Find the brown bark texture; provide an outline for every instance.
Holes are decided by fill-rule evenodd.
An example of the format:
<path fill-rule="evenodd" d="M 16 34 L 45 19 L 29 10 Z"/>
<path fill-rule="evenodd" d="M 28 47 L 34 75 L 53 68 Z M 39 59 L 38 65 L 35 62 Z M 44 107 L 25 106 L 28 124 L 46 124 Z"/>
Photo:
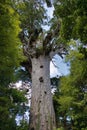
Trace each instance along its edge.
<path fill-rule="evenodd" d="M 32 58 L 32 87 L 31 100 L 30 117 L 30 123 L 29 128 L 30 126 L 29 130 L 54 130 L 55 126 L 55 115 L 53 106 L 51 90 L 50 79 L 50 58 L 47 56 L 41 55 L 37 58 Z"/>

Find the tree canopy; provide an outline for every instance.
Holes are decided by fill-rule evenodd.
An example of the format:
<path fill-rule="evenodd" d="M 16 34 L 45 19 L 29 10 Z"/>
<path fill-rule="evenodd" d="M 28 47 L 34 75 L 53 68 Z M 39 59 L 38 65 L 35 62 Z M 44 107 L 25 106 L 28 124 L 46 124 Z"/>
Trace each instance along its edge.
<path fill-rule="evenodd" d="M 60 1 L 55 1 L 55 5 L 54 3 L 55 8 L 54 15 L 56 19 L 61 19 L 61 26 L 60 33 L 61 37 L 68 40 L 73 38 L 74 39 L 76 40 L 79 39 L 85 44 L 87 43 L 87 23 L 86 25 L 87 19 L 87 1 L 85 0 L 84 1 L 78 0 L 74 1 L 76 0 L 65 1 L 67 0 L 58 0 Z"/>
<path fill-rule="evenodd" d="M 70 73 L 68 76 L 64 77 L 60 80 L 60 83 L 57 94 L 54 97 L 54 103 L 57 105 L 56 110 L 57 115 L 60 126 L 61 127 L 62 127 L 65 129 L 78 129 L 80 130 L 85 129 L 83 130 L 87 129 L 87 126 L 85 121 L 87 120 L 86 111 L 87 107 L 86 100 L 87 93 L 86 88 L 87 90 L 87 84 L 86 80 L 87 76 L 87 67 L 86 69 L 87 59 L 87 20 L 87 2 L 86 0 L 82 1 L 78 0 L 77 1 L 73 0 L 70 1 L 62 0 L 58 1 L 56 1 L 55 8 L 54 16 L 56 19 L 60 19 L 61 23 L 60 33 L 60 37 L 64 38 L 63 39 L 63 42 L 66 42 L 68 46 L 68 51 L 67 60 L 70 64 Z M 56 97 L 57 95 L 57 99 Z"/>
<path fill-rule="evenodd" d="M 21 56 L 23 55 L 22 52 L 21 46 L 22 46 L 19 38 L 18 37 L 19 32 L 21 31 L 20 26 L 19 16 L 18 15 L 12 7 L 11 5 L 11 1 L 10 0 L 8 1 L 0 1 L 0 31 L 1 29 L 0 34 L 0 84 L 3 85 L 5 84 L 6 85 L 10 83 L 13 79 L 15 70 L 18 66 L 22 58 Z"/>
<path fill-rule="evenodd" d="M 16 130 L 17 126 L 16 121 L 15 119 L 17 114 L 19 111 L 18 106 L 20 106 L 20 104 L 26 101 L 26 98 L 24 97 L 24 93 L 20 92 L 19 91 L 15 89 L 9 88 L 9 84 L 15 80 L 15 75 L 16 71 L 19 66 L 21 61 L 22 61 L 23 57 L 23 53 L 21 47 L 22 45 L 18 36 L 20 31 L 21 31 L 20 26 L 19 15 L 15 11 L 12 6 L 12 4 L 10 0 L 1 0 L 0 3 L 0 116 L 1 114 L 0 121 L 0 129 L 3 130 Z"/>

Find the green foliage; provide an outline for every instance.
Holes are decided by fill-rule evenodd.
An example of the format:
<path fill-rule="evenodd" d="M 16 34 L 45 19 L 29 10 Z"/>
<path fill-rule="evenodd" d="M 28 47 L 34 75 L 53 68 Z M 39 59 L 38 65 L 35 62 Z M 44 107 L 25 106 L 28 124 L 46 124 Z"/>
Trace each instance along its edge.
<path fill-rule="evenodd" d="M 28 32 L 30 36 L 33 32 L 34 34 L 35 29 L 40 29 L 42 24 L 45 24 L 47 16 L 46 16 L 45 12 L 46 12 L 44 7 L 43 6 L 43 1 L 41 2 L 40 0 L 36 1 L 35 0 L 32 0 L 28 1 L 24 1 L 22 2 L 18 1 L 17 5 L 14 1 L 15 7 L 17 9 L 20 16 L 20 19 L 22 23 L 21 22 L 21 26 L 24 32 L 24 30 L 26 31 L 27 29 L 27 34 Z"/>
<path fill-rule="evenodd" d="M 5 87 L 0 86 L 0 116 L 1 114 L 0 121 L 0 130 L 16 130 L 17 125 L 15 119 L 16 115 L 18 112 L 19 111 L 18 106 L 22 105 L 20 104 L 26 101 L 26 99 L 22 97 L 24 97 L 24 94 L 23 93 L 18 91 L 19 90 L 11 89 L 9 87 L 9 89 Z"/>
<path fill-rule="evenodd" d="M 55 10 L 54 15 L 58 21 L 58 19 L 61 19 L 61 24 L 60 35 L 63 39 L 68 40 L 70 40 L 72 38 L 76 39 L 80 39 L 82 42 L 87 43 L 87 10 L 86 12 L 87 8 L 87 1 L 85 0 L 84 1 L 84 2 L 80 0 L 69 0 L 71 1 L 65 0 L 58 0 L 60 1 L 55 1 L 54 6 L 55 6 Z"/>
<path fill-rule="evenodd" d="M 70 69 L 70 75 L 67 76 L 62 78 L 58 93 L 59 95 L 56 94 L 54 100 L 55 104 L 57 104 L 55 107 L 57 113 L 58 119 L 59 120 L 57 120 L 60 126 L 64 126 L 64 129 L 73 129 L 78 130 L 87 129 L 86 122 L 87 118 L 86 114 L 87 102 L 85 99 L 86 94 L 87 96 L 87 90 L 86 92 L 87 86 L 86 88 L 87 82 L 87 49 L 85 45 L 86 45 L 87 41 L 87 1 L 85 0 L 84 1 L 78 0 L 69 0 L 71 1 L 65 0 L 61 0 L 57 1 L 57 0 L 54 3 L 55 10 L 54 13 L 54 17 L 56 20 L 57 21 L 59 20 L 61 24 L 59 39 L 61 36 L 63 42 L 67 42 L 69 53 L 67 57 L 67 59 L 70 63 L 71 68 Z M 83 43 L 79 43 L 79 44 L 74 41 L 75 40 L 79 40 L 78 39 Z M 67 120 L 69 117 L 69 121 Z M 70 39 L 75 39 L 73 40 Z"/>
<path fill-rule="evenodd" d="M 17 80 L 27 81 L 31 81 L 31 75 L 28 70 L 24 70 L 21 68 L 19 68 L 16 72 L 16 76 Z"/>
<path fill-rule="evenodd" d="M 57 116 L 58 116 L 58 120 L 56 121 L 59 121 L 60 126 L 64 126 L 64 128 L 66 127 L 67 129 L 72 128 L 73 130 L 75 129 L 79 130 L 86 129 L 87 125 L 86 126 L 87 115 L 86 117 L 87 101 L 86 99 L 87 95 L 86 87 L 87 83 L 87 61 L 87 57 L 85 57 L 85 55 L 84 51 L 81 51 L 83 47 L 82 45 L 79 45 L 77 49 L 77 42 L 75 47 L 75 42 L 74 44 L 74 50 L 70 50 L 68 57 L 67 55 L 67 60 L 69 60 L 71 66 L 70 70 L 70 74 L 68 76 L 64 77 L 61 78 L 60 83 L 59 90 L 54 97 L 54 101 L 56 105 L 55 107 Z M 69 121 L 67 120 L 69 117 Z M 66 124 L 66 126 L 63 125 Z"/>
<path fill-rule="evenodd" d="M 24 94 L 24 92 L 19 91 L 16 89 L 9 89 L 9 93 L 11 97 L 12 96 L 14 104 L 15 103 L 25 102 L 26 100 L 27 99 L 23 96 Z"/>
<path fill-rule="evenodd" d="M 22 121 L 20 126 L 17 126 L 17 130 L 28 130 L 29 128 L 29 126 L 27 122 L 26 121 Z"/>
<path fill-rule="evenodd" d="M 62 127 L 60 128 L 56 129 L 58 130 L 64 130 L 64 128 Z"/>
<path fill-rule="evenodd" d="M 10 1 L 10 0 L 8 2 L 6 1 L 1 1 L 0 4 L 0 31 L 1 29 L 0 34 L 0 84 L 5 85 L 7 85 L 12 79 L 13 81 L 14 73 L 15 69 L 18 67 L 20 62 L 22 58 L 22 56 L 21 43 L 18 37 L 19 32 L 21 31 L 19 25 L 20 27 L 19 17 L 18 15 L 11 6 Z"/>
<path fill-rule="evenodd" d="M 19 106 L 26 101 L 25 96 L 24 98 L 24 93 L 20 92 L 17 90 L 8 88 L 9 83 L 15 79 L 15 71 L 20 64 L 20 60 L 21 62 L 23 58 L 22 48 L 20 47 L 22 46 L 20 41 L 18 37 L 20 30 L 21 32 L 20 25 L 19 16 L 12 7 L 12 5 L 11 0 L 0 0 L 0 116 L 0 130 L 16 130 L 17 125 L 15 119 L 16 115 L 19 111 L 18 106 Z"/>

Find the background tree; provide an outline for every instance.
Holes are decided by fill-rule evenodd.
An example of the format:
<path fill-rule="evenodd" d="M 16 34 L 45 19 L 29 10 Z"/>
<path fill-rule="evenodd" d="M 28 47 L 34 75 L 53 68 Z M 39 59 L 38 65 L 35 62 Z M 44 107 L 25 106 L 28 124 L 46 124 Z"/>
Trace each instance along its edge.
<path fill-rule="evenodd" d="M 20 62 L 22 58 L 20 57 L 24 54 L 22 54 L 21 43 L 18 37 L 18 35 L 20 31 L 19 24 L 20 26 L 19 17 L 18 15 L 11 6 L 11 4 L 10 0 L 8 1 L 1 1 L 0 4 L 0 31 L 1 29 L 0 34 L 0 56 L 1 54 L 0 59 L 0 84 L 2 85 L 6 85 L 10 83 L 13 78 L 15 69 L 18 67 Z"/>
<path fill-rule="evenodd" d="M 87 10 L 86 12 L 87 8 L 86 4 L 87 2 L 86 0 L 83 2 L 79 0 L 76 1 L 72 0 L 73 1 L 59 0 L 61 1 L 56 1 L 54 15 L 55 19 L 60 19 L 61 23 L 60 34 L 60 39 L 61 41 L 61 37 L 63 42 L 67 42 L 67 45 L 70 47 L 67 49 L 71 50 L 68 55 L 70 63 L 71 68 L 70 69 L 70 75 L 66 77 L 61 80 L 60 91 L 60 95 L 56 100 L 59 106 L 58 106 L 60 109 L 61 110 L 56 112 L 58 112 L 58 114 L 62 115 L 62 118 L 61 118 L 64 128 L 65 129 L 69 129 L 67 123 L 68 123 L 67 119 L 70 118 L 69 121 L 71 122 L 71 126 L 73 130 L 76 129 L 86 129 L 86 121 L 85 123 L 86 118 L 85 113 L 86 107 L 87 107 L 85 98 L 87 94 L 86 89 L 86 77 L 87 79 L 86 71 L 87 71 L 85 66 L 87 65 L 86 59 L 87 51 L 86 45 L 87 41 Z M 75 42 L 72 40 L 70 39 L 78 40 L 79 38 L 79 41 Z M 70 40 L 71 40 L 70 44 L 68 44 Z M 58 111 L 58 108 L 57 109 Z"/>
<path fill-rule="evenodd" d="M 16 122 L 15 118 L 17 113 L 19 112 L 18 106 L 22 105 L 20 104 L 26 101 L 26 98 L 24 97 L 24 93 L 20 92 L 17 90 L 10 88 L 9 87 L 9 83 L 14 81 L 15 80 L 17 67 L 19 67 L 20 61 L 22 61 L 23 54 L 22 51 L 21 47 L 21 43 L 18 37 L 18 35 L 21 30 L 19 26 L 20 25 L 19 18 L 18 14 L 15 11 L 12 7 L 12 4 L 10 0 L 1 0 L 0 3 L 0 116 L 1 114 L 0 121 L 0 130 L 16 130 L 17 125 Z"/>
<path fill-rule="evenodd" d="M 73 38 L 75 40 L 80 39 L 82 43 L 83 42 L 85 45 L 87 42 L 87 23 L 86 25 L 87 19 L 87 1 L 85 0 L 84 1 L 78 0 L 77 1 L 73 0 L 69 1 L 63 0 L 58 0 L 60 1 L 55 1 L 54 7 L 55 7 L 54 15 L 55 19 L 61 19 L 61 26 L 60 33 L 61 39 L 62 37 L 64 41 L 65 39 L 65 41 Z"/>
<path fill-rule="evenodd" d="M 63 126 L 65 130 L 73 128 L 72 129 L 74 130 L 79 129 L 79 130 L 86 129 L 87 127 L 86 122 L 87 118 L 86 113 L 87 106 L 86 102 L 87 103 L 86 99 L 87 95 L 86 88 L 87 90 L 86 83 L 87 85 L 86 77 L 87 79 L 87 74 L 86 61 L 84 53 L 80 52 L 79 48 L 78 50 L 74 50 L 70 52 L 68 59 L 70 62 L 71 66 L 70 70 L 70 74 L 68 76 L 64 77 L 60 80 L 59 92 L 53 97 L 55 97 L 54 99 L 56 106 L 55 108 L 57 112 L 56 113 L 59 118 L 60 118 L 59 122 L 60 126 Z"/>

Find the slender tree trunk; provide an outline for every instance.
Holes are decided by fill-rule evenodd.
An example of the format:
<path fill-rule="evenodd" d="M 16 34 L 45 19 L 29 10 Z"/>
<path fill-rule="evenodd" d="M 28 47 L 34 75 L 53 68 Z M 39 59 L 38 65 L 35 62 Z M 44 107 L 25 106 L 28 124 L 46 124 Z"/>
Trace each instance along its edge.
<path fill-rule="evenodd" d="M 32 58 L 32 92 L 31 101 L 30 118 L 30 130 L 53 130 L 55 126 L 55 117 L 53 105 L 52 98 L 50 83 L 50 60 L 48 56 L 41 56 L 37 58 Z"/>
<path fill-rule="evenodd" d="M 67 130 L 67 125 L 66 116 L 64 116 L 64 123 L 63 121 L 64 125 L 64 130 Z"/>

